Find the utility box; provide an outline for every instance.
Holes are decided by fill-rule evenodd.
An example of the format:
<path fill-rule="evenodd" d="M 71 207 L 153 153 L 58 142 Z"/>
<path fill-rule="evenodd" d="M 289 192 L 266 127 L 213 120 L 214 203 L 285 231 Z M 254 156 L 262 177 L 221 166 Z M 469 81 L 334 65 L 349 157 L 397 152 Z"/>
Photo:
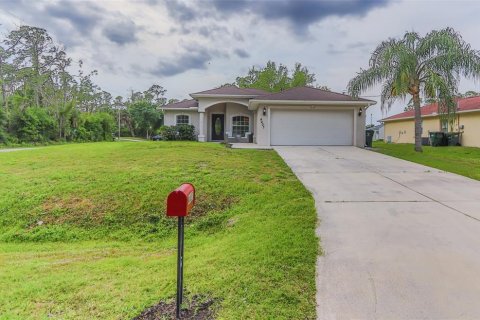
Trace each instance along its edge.
<path fill-rule="evenodd" d="M 193 207 L 195 203 L 195 189 L 193 185 L 189 183 L 185 183 L 169 194 L 167 200 L 167 216 L 172 217 L 184 217 L 188 215 L 190 211 Z"/>

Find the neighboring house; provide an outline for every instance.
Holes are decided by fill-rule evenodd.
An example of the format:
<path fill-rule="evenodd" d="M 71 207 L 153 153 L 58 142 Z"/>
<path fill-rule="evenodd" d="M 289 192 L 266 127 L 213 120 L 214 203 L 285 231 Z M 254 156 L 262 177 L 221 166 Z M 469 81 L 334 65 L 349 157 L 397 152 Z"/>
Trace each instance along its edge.
<path fill-rule="evenodd" d="M 268 93 L 261 90 L 240 88 L 233 86 L 225 86 L 220 88 L 189 94 L 193 99 L 170 104 L 163 106 L 165 125 L 171 125 L 190 124 L 195 126 L 199 141 L 252 142 L 262 146 L 285 145 L 352 145 L 364 147 L 365 141 L 365 109 L 376 102 L 342 94 L 309 87 L 297 87 L 277 93 Z"/>
<path fill-rule="evenodd" d="M 372 130 L 374 131 L 373 140 L 374 141 L 380 140 L 384 140 L 384 125 L 383 123 L 372 127 L 367 128 L 367 130 Z"/>
<path fill-rule="evenodd" d="M 449 125 L 448 121 L 442 119 L 438 112 L 438 103 L 426 105 L 421 108 L 422 122 L 422 138 L 428 138 L 430 132 L 438 131 L 451 132 L 462 132 L 460 143 L 464 146 L 480 147 L 480 96 L 467 98 L 459 98 L 457 101 L 457 109 L 453 126 Z M 395 143 L 414 143 L 414 110 L 410 110 L 405 112 L 388 117 L 382 120 L 385 126 L 385 141 Z"/>

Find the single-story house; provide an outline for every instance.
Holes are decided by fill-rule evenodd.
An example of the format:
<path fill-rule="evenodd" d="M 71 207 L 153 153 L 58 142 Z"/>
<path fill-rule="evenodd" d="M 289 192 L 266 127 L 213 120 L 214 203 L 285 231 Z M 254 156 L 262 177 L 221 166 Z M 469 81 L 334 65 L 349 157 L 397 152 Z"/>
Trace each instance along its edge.
<path fill-rule="evenodd" d="M 365 142 L 365 109 L 376 102 L 311 87 L 297 87 L 277 93 L 270 93 L 256 89 L 239 88 L 235 86 L 226 86 L 218 88 L 190 94 L 192 99 L 170 104 L 163 106 L 165 125 L 173 125 L 190 124 L 195 127 L 198 141 L 250 142 L 263 146 L 288 145 L 352 145 L 364 148 Z"/>
<path fill-rule="evenodd" d="M 443 119 L 439 114 L 438 104 L 436 103 L 426 105 L 421 108 L 422 124 L 422 138 L 428 138 L 430 132 L 440 131 L 449 132 L 461 132 L 460 144 L 464 146 L 480 147 L 480 96 L 475 97 L 463 98 L 457 99 L 457 108 L 453 125 L 449 124 L 449 121 Z M 410 110 L 386 118 L 382 120 L 385 126 L 385 141 L 393 143 L 414 143 L 414 110 Z"/>
<path fill-rule="evenodd" d="M 382 122 L 381 124 L 367 128 L 367 130 L 373 130 L 374 132 L 373 139 L 372 139 L 373 141 L 382 140 L 384 139 L 384 125 Z"/>

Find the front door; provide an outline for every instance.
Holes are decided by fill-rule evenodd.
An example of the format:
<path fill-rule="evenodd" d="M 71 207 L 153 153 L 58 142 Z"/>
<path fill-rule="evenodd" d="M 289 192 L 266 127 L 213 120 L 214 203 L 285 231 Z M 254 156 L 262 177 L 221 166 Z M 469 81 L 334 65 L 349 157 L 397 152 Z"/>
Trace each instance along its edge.
<path fill-rule="evenodd" d="M 224 132 L 225 118 L 224 114 L 212 114 L 211 128 L 212 136 L 212 140 L 215 141 L 220 141 L 224 140 Z"/>

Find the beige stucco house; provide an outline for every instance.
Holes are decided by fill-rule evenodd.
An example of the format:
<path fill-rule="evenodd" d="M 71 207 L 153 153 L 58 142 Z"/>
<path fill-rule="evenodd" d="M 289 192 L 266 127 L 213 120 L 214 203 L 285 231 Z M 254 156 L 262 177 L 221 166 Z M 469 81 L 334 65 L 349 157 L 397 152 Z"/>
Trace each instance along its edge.
<path fill-rule="evenodd" d="M 163 106 L 165 125 L 191 124 L 195 127 L 199 141 L 214 141 L 249 142 L 264 146 L 285 145 L 352 145 L 360 147 L 365 147 L 365 109 L 376 102 L 310 87 L 299 87 L 277 93 L 269 93 L 261 90 L 240 88 L 233 86 L 226 86 L 218 88 L 191 94 L 192 99 Z"/>
<path fill-rule="evenodd" d="M 443 119 L 439 114 L 438 103 L 426 105 L 421 108 L 422 120 L 422 138 L 428 138 L 429 132 L 440 131 L 461 132 L 460 144 L 464 146 L 480 147 L 480 96 L 477 97 L 461 98 L 457 100 L 457 109 L 453 125 Z M 385 126 L 385 141 L 393 143 L 414 143 L 414 111 L 410 110 L 389 117 L 382 120 Z"/>

